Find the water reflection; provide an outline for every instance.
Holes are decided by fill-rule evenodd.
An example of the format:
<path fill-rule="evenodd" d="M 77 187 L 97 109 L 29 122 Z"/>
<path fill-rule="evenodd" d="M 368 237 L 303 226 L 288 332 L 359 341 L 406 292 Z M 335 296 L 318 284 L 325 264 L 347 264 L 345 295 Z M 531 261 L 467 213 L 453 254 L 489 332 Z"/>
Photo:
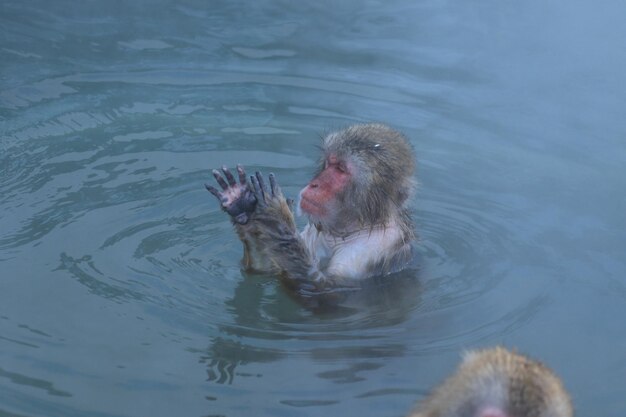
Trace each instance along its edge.
<path fill-rule="evenodd" d="M 399 324 L 405 321 L 420 302 L 420 288 L 417 270 L 408 270 L 386 277 L 380 277 L 365 283 L 361 289 L 343 293 L 341 299 L 307 300 L 292 294 L 278 283 L 276 277 L 246 276 L 239 282 L 232 298 L 225 301 L 234 319 L 234 324 L 220 325 L 220 336 L 215 338 L 205 354 L 201 355 L 201 363 L 207 364 L 208 381 L 231 384 L 236 376 L 252 376 L 239 368 L 253 362 L 265 363 L 276 361 L 295 353 L 289 349 L 278 349 L 276 343 L 269 344 L 263 341 L 311 341 L 316 346 L 329 342 L 347 341 L 351 343 L 370 340 L 368 347 L 312 348 L 307 350 L 312 360 L 330 360 L 346 358 L 371 360 L 388 356 L 401 356 L 404 349 L 400 346 L 372 346 L 379 337 L 360 332 Z M 340 371 L 318 374 L 322 378 L 328 378 Z M 355 373 L 362 366 L 369 367 L 371 363 L 356 365 Z"/>
<path fill-rule="evenodd" d="M 235 376 L 244 377 L 259 377 L 262 375 L 253 375 L 237 369 L 239 367 L 244 366 L 252 362 L 257 362 L 264 363 L 276 361 L 285 356 L 283 352 L 267 349 L 259 348 L 252 345 L 248 345 L 220 337 L 216 337 L 206 353 L 200 357 L 200 363 L 207 364 L 207 381 L 214 382 L 220 384 L 232 384 Z"/>

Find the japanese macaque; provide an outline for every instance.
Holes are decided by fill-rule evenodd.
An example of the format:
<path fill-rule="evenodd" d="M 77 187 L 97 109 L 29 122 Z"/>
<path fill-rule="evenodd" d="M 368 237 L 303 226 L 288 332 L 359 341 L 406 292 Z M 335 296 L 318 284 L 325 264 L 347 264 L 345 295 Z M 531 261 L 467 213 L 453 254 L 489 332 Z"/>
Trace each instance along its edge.
<path fill-rule="evenodd" d="M 248 181 L 243 167 L 237 165 L 238 181 L 225 166 L 221 173 L 214 169 L 213 174 L 222 191 L 208 184 L 206 188 L 219 199 L 222 207 L 230 216 L 244 247 L 243 266 L 247 271 L 277 274 L 288 287 L 302 293 L 324 292 L 334 288 L 354 286 L 360 279 L 392 273 L 403 269 L 412 258 L 412 243 L 415 237 L 407 203 L 415 187 L 415 160 L 412 148 L 404 136 L 390 127 L 379 124 L 365 124 L 352 126 L 326 136 L 322 143 L 323 154 L 316 175 L 300 193 L 299 210 L 309 217 L 309 222 L 301 233 L 297 231 L 292 210 L 292 202 L 284 197 L 273 174 L 269 174 L 269 188 L 259 172 Z"/>
<path fill-rule="evenodd" d="M 456 373 L 448 379 L 427 398 L 409 417 L 573 417 L 573 411 L 570 399 L 558 377 L 543 364 L 500 347 L 490 349 L 470 352 L 465 357 Z"/>

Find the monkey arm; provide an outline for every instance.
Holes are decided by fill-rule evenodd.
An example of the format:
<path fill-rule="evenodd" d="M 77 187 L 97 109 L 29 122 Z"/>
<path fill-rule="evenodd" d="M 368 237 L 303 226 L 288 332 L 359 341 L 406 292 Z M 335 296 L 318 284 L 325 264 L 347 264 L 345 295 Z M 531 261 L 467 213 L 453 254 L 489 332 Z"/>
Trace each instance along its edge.
<path fill-rule="evenodd" d="M 242 262 L 246 272 L 277 273 L 276 268 L 264 247 L 264 243 L 261 238 L 263 230 L 256 221 L 251 221 L 257 206 L 257 199 L 246 178 L 246 174 L 242 166 L 237 165 L 238 183 L 232 173 L 224 166 L 221 173 L 217 170 L 213 170 L 213 176 L 222 189 L 221 191 L 209 184 L 205 184 L 206 189 L 214 195 L 220 202 L 222 210 L 228 214 L 243 245 L 244 253 Z"/>
<path fill-rule="evenodd" d="M 299 293 L 313 293 L 322 292 L 334 287 L 335 280 L 318 269 L 313 255 L 307 245 L 298 232 L 295 224 L 294 217 L 289 205 L 275 179 L 273 174 L 269 175 L 270 186 L 268 191 L 261 174 L 257 171 L 256 176 L 251 176 L 252 188 L 257 201 L 257 206 L 251 220 L 257 230 L 259 241 L 262 242 L 267 255 L 275 266 L 283 283 L 290 289 Z"/>

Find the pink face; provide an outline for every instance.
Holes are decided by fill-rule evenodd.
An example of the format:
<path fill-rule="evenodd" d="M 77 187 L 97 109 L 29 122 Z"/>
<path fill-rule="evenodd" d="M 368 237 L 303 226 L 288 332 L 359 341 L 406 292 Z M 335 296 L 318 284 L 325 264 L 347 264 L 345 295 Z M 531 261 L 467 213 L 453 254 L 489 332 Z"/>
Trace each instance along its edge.
<path fill-rule="evenodd" d="M 493 407 L 488 406 L 481 409 L 478 414 L 478 417 L 508 417 L 509 415 L 499 408 Z"/>
<path fill-rule="evenodd" d="M 312 216 L 323 219 L 330 215 L 334 200 L 345 188 L 350 182 L 352 177 L 351 168 L 345 161 L 338 159 L 335 155 L 331 154 L 326 160 L 324 170 L 314 178 L 310 182 L 300 193 L 300 207 L 302 211 Z"/>

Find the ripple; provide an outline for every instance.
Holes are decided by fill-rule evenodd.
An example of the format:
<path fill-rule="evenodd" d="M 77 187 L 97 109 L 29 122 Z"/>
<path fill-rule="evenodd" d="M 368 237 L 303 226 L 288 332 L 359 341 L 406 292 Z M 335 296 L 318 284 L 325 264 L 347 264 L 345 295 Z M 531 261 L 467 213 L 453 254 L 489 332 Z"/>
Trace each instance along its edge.
<path fill-rule="evenodd" d="M 247 58 L 258 59 L 263 59 L 281 57 L 292 57 L 296 55 L 296 52 L 292 50 L 274 49 L 261 49 L 253 48 L 237 47 L 233 47 L 232 50 L 237 53 Z"/>
<path fill-rule="evenodd" d="M 72 394 L 66 391 L 61 390 L 54 387 L 54 384 L 48 381 L 36 378 L 31 377 L 21 374 L 7 371 L 1 368 L 0 369 L 0 378 L 4 378 L 8 379 L 13 383 L 19 385 L 23 385 L 28 386 L 33 388 L 45 390 L 49 395 L 60 397 L 72 397 Z"/>
<path fill-rule="evenodd" d="M 286 87 L 291 87 L 353 95 L 391 103 L 404 103 L 420 104 L 423 100 L 417 96 L 379 86 L 323 79 L 255 73 L 179 70 L 175 71 L 165 70 L 119 73 L 98 73 L 78 74 L 48 79 L 26 86 L 22 86 L 9 89 L 0 92 L 0 107 L 13 110 L 31 105 L 46 100 L 58 98 L 65 95 L 76 93 L 80 90 L 67 86 L 83 83 L 117 83 L 147 85 L 198 86 L 205 86 L 252 83 Z"/>
<path fill-rule="evenodd" d="M 336 404 L 340 402 L 337 400 L 280 400 L 280 403 L 291 406 L 296 407 L 313 407 L 326 406 Z"/>
<path fill-rule="evenodd" d="M 298 134 L 298 131 L 282 129 L 274 128 L 273 127 L 257 126 L 258 127 L 235 128 L 223 128 L 221 132 L 228 133 L 244 133 L 248 135 L 265 135 L 288 134 Z"/>
<path fill-rule="evenodd" d="M 66 271 L 95 294 L 102 297 L 115 300 L 128 299 L 141 300 L 145 297 L 139 292 L 133 291 L 125 287 L 126 281 L 118 281 L 117 285 L 110 283 L 116 281 L 115 278 L 105 275 L 102 271 L 98 270 L 90 255 L 86 255 L 79 259 L 73 258 L 64 253 L 61 254 L 60 264 L 55 271 L 60 270 Z"/>
<path fill-rule="evenodd" d="M 163 49 L 172 48 L 173 46 L 161 40 L 155 39 L 138 39 L 126 42 L 122 41 L 118 42 L 119 45 L 125 48 L 133 50 L 156 50 Z"/>
<path fill-rule="evenodd" d="M 373 414 L 382 409 L 401 416 L 419 387 L 431 386 L 428 375 L 438 375 L 462 349 L 501 343 L 558 353 L 573 346 L 585 353 L 584 329 L 594 329 L 593 348 L 620 344 L 619 320 L 624 292 L 623 231 L 623 159 L 618 96 L 606 89 L 624 76 L 601 55 L 620 48 L 593 26 L 579 39 L 528 32 L 525 24 L 545 15 L 545 26 L 567 34 L 586 14 L 573 7 L 566 16 L 532 6 L 482 10 L 439 2 L 362 5 L 352 1 L 333 8 L 275 2 L 217 3 L 211 8 L 189 5 L 111 7 L 110 3 L 9 2 L 3 5 L 2 85 L 0 91 L 0 261 L 2 269 L 1 350 L 9 365 L 0 369 L 5 391 L 0 393 L 1 414 L 46 415 L 213 415 Z M 229 221 L 202 187 L 213 167 L 241 162 L 252 170 L 276 170 L 286 193 L 294 197 L 313 170 L 319 133 L 352 123 L 377 120 L 405 130 L 417 151 L 422 187 L 416 197 L 414 215 L 420 237 L 416 267 L 342 298 L 335 307 L 293 299 L 274 277 L 245 275 L 240 270 L 241 247 Z M 619 361 L 606 348 L 599 369 Z M 608 386 L 620 386 L 619 375 L 609 375 Z M 572 320 L 571 305 L 586 306 Z"/>

